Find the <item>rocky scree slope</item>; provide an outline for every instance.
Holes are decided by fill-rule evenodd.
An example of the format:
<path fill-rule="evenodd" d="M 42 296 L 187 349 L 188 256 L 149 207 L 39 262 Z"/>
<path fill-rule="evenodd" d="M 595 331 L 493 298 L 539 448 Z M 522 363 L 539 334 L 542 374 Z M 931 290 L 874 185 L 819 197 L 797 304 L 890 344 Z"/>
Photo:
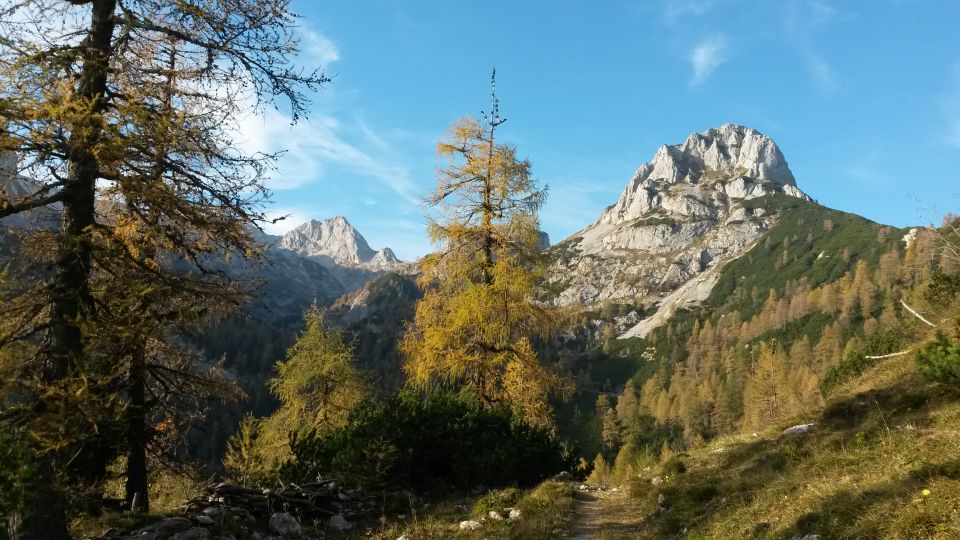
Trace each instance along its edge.
<path fill-rule="evenodd" d="M 724 263 L 743 253 L 761 237 L 778 216 L 762 207 L 750 208 L 745 201 L 773 194 L 783 194 L 807 201 L 811 200 L 798 187 L 785 159 L 775 142 L 754 129 L 732 124 L 725 125 L 690 135 L 683 144 L 660 147 L 652 161 L 640 167 L 615 204 L 607 208 L 597 221 L 551 248 L 552 261 L 545 288 L 548 301 L 560 306 L 591 305 L 609 301 L 646 307 L 657 305 L 669 311 L 679 306 L 702 301 L 708 296 Z"/>

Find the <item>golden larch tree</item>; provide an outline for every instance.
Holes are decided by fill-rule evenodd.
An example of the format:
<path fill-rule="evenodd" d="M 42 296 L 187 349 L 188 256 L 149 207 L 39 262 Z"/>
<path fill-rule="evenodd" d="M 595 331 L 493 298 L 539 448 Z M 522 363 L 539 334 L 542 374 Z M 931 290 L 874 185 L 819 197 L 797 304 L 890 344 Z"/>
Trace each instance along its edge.
<path fill-rule="evenodd" d="M 441 248 L 421 261 L 423 297 L 401 343 L 407 374 L 412 385 L 423 389 L 441 385 L 472 394 L 482 406 L 509 405 L 532 424 L 552 425 L 548 394 L 561 386 L 561 379 L 541 365 L 531 340 L 548 332 L 551 326 L 550 312 L 534 302 L 534 292 L 541 267 L 538 214 L 548 192 L 533 179 L 530 161 L 518 158 L 514 146 L 495 143 L 495 130 L 507 120 L 500 117 L 499 106 L 494 90 L 490 113 L 483 113 L 483 121 L 468 117 L 457 121 L 437 147 L 438 155 L 448 163 L 438 171 L 438 187 L 425 201 L 435 213 L 428 221 L 429 238 Z"/>

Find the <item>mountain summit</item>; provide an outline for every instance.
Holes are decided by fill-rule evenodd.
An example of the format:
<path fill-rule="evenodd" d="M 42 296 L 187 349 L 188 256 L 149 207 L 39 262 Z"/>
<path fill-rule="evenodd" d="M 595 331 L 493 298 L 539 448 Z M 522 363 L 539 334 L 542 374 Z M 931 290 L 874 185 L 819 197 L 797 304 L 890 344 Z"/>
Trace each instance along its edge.
<path fill-rule="evenodd" d="M 718 193 L 736 199 L 749 199 L 766 194 L 772 189 L 805 199 L 783 155 L 774 141 L 754 129 L 732 124 L 725 124 L 719 127 L 692 134 L 682 144 L 661 146 L 651 162 L 643 164 L 636 172 L 616 204 L 606 210 L 598 222 L 612 223 L 638 218 L 659 206 L 668 212 L 686 216 L 711 213 L 708 207 L 693 200 L 704 194 L 702 188 L 714 187 Z"/>
<path fill-rule="evenodd" d="M 726 125 L 692 134 L 681 144 L 660 147 L 651 161 L 640 166 L 615 204 L 607 208 L 595 222 L 552 248 L 555 261 L 551 270 L 552 302 L 563 305 L 594 304 L 605 300 L 645 306 L 675 306 L 702 300 L 712 290 L 719 269 L 728 261 L 743 253 L 777 220 L 777 213 L 762 201 L 752 201 L 761 197 L 786 196 L 810 201 L 798 187 L 786 160 L 774 141 L 754 129 L 732 124 Z"/>
<path fill-rule="evenodd" d="M 357 266 L 373 261 L 378 265 L 400 262 L 388 247 L 382 253 L 373 250 L 362 235 L 342 216 L 336 216 L 322 221 L 310 220 L 282 236 L 276 246 L 302 255 L 317 259 L 322 263 L 346 266 Z"/>

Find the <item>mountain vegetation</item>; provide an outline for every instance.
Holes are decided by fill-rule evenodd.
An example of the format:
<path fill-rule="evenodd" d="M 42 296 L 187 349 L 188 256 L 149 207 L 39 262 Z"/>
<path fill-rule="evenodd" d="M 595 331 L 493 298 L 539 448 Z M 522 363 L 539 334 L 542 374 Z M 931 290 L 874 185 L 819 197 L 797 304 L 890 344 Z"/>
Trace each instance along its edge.
<path fill-rule="evenodd" d="M 245 151 L 236 129 L 243 115 L 275 105 L 299 119 L 309 111 L 309 94 L 330 81 L 325 74 L 293 63 L 301 38 L 287 1 L 25 0 L 1 9 L 0 67 L 0 539 L 396 538 L 704 537 L 708 538 L 959 537 L 956 447 L 960 369 L 960 219 L 949 214 L 938 227 L 895 228 L 822 206 L 802 191 L 775 141 L 753 129 L 728 123 L 661 147 L 595 221 L 551 248 L 538 217 L 548 194 L 516 147 L 502 140 L 500 106 L 494 90 L 489 112 L 455 121 L 438 144 L 437 186 L 425 197 L 426 232 L 436 249 L 415 262 L 400 261 L 389 247 L 375 250 L 343 215 L 309 221 L 278 237 L 264 234 L 267 175 L 278 157 Z"/>
<path fill-rule="evenodd" d="M 494 93 L 485 124 L 469 117 L 454 124 L 445 140 L 438 144 L 438 155 L 451 160 L 449 167 L 440 170 L 438 187 L 427 202 L 441 214 L 429 222 L 429 237 L 440 245 L 439 251 L 422 258 L 420 285 L 424 292 L 400 346 L 407 359 L 404 368 L 412 384 L 425 390 L 438 385 L 468 392 L 485 408 L 504 404 L 516 410 L 523 420 L 547 428 L 554 422 L 547 399 L 551 393 L 560 389 L 563 382 L 539 361 L 531 340 L 549 333 L 551 318 L 544 308 L 533 302 L 539 255 L 539 232 L 537 214 L 547 192 L 537 186 L 532 176 L 530 161 L 517 159 L 515 147 L 495 143 L 495 129 L 507 120 L 500 117 L 498 101 Z"/>

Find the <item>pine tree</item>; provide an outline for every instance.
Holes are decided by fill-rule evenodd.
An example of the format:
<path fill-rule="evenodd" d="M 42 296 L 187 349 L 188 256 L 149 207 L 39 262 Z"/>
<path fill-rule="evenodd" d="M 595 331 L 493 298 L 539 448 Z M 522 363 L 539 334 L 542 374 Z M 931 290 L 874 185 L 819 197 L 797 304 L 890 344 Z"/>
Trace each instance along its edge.
<path fill-rule="evenodd" d="M 243 486 L 247 486 L 249 481 L 265 473 L 266 467 L 258 440 L 262 420 L 248 414 L 241 421 L 237 431 L 228 439 L 227 451 L 224 457 L 223 464 L 229 477 Z"/>
<path fill-rule="evenodd" d="M 531 341 L 546 334 L 552 325 L 550 314 L 534 302 L 534 290 L 541 267 L 537 213 L 546 196 L 546 188 L 540 188 L 532 177 L 530 161 L 517 159 L 515 147 L 495 143 L 495 131 L 506 119 L 500 117 L 498 102 L 494 92 L 490 114 L 484 113 L 484 123 L 468 117 L 455 123 L 444 140 L 438 144 L 438 154 L 451 162 L 439 171 L 439 185 L 426 201 L 438 214 L 429 220 L 428 231 L 432 240 L 440 245 L 440 251 L 424 258 L 421 263 L 423 296 L 400 346 L 406 357 L 405 370 L 412 384 L 423 389 L 439 384 L 472 393 L 482 406 L 509 405 L 530 422 L 540 425 L 553 425 L 547 395 L 561 386 L 563 381 L 540 363 Z"/>
<path fill-rule="evenodd" d="M 606 411 L 602 418 L 602 428 L 601 433 L 604 446 L 606 450 L 611 451 L 619 447 L 621 440 L 621 427 L 615 411 L 611 408 Z"/>

